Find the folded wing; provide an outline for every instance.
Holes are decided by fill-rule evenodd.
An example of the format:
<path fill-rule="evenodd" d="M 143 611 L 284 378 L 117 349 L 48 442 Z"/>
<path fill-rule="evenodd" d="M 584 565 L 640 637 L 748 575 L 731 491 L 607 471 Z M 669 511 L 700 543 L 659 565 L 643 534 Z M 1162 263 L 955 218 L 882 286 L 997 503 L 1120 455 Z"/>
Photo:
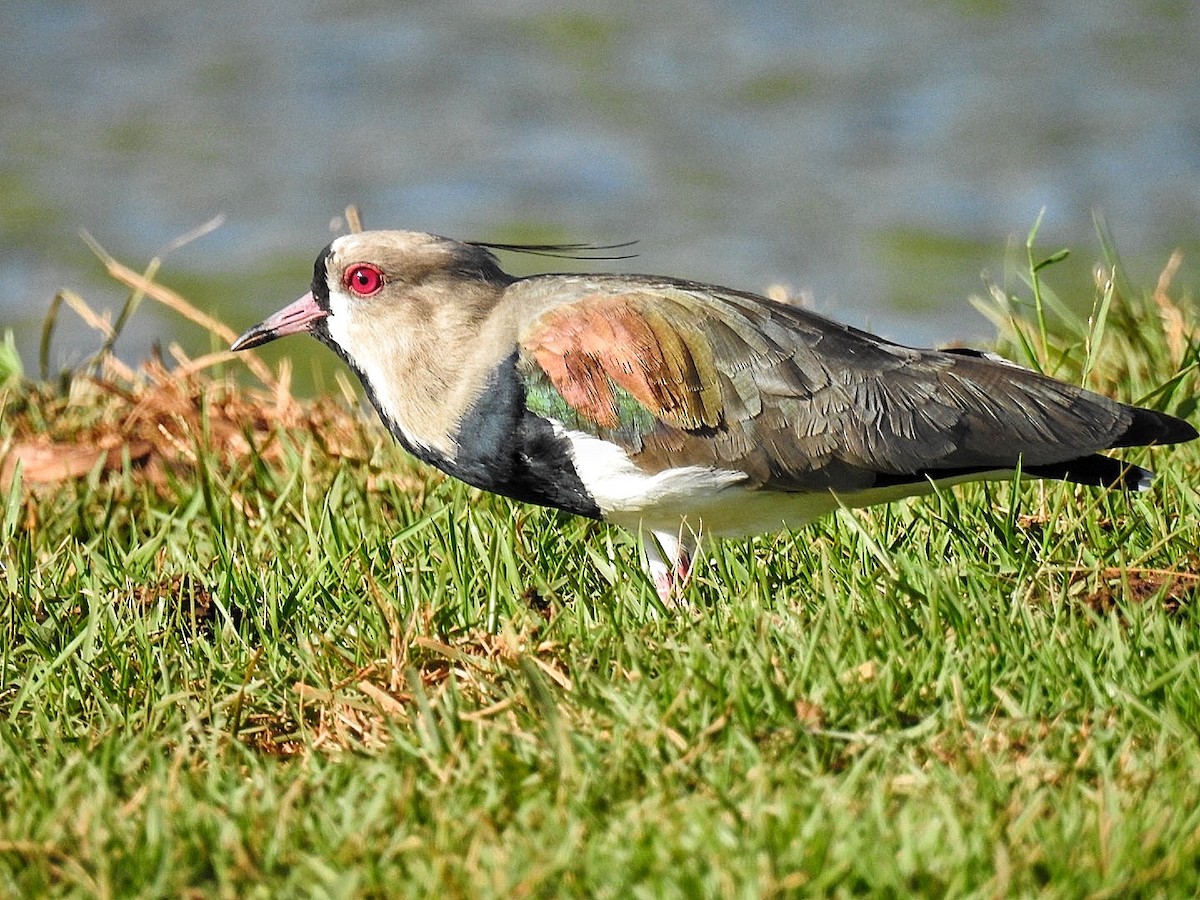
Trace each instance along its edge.
<path fill-rule="evenodd" d="M 918 350 L 893 344 L 805 311 L 751 295 L 687 283 L 649 280 L 631 289 L 627 281 L 610 291 L 597 281 L 598 291 L 543 313 L 522 333 L 519 366 L 532 412 L 620 446 L 647 472 L 692 465 L 739 470 L 760 486 L 783 490 L 856 490 L 881 485 L 1023 466 L 1034 474 L 1100 483 L 1116 480 L 1121 464 L 1091 455 L 1109 447 L 1188 440 L 1197 433 L 1181 420 L 1129 406 L 975 352 Z M 1098 470 L 1086 476 L 1082 460 Z"/>

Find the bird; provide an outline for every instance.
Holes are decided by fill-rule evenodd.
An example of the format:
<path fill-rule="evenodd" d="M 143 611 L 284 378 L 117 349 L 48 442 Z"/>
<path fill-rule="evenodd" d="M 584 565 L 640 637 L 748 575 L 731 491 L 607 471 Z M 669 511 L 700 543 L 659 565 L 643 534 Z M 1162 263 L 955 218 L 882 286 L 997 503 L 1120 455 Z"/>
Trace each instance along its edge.
<path fill-rule="evenodd" d="M 1146 490 L 1153 473 L 1100 451 L 1191 441 L 1198 433 L 1188 422 L 1159 411 L 1128 405 L 974 349 L 915 349 L 755 293 L 670 277 L 617 274 L 544 274 L 515 278 L 500 267 L 496 250 L 588 258 L 589 244 L 524 245 L 456 240 L 416 231 L 381 230 L 350 233 L 334 239 L 316 258 L 310 291 L 240 335 L 230 349 L 247 350 L 292 333 L 308 333 L 332 350 L 355 372 L 381 420 L 402 447 L 419 460 L 486 492 L 622 526 L 639 538 L 642 564 L 664 604 L 680 600 L 702 540 L 797 528 L 833 511 L 888 502 L 963 482 L 1025 476 L 1131 491 Z"/>

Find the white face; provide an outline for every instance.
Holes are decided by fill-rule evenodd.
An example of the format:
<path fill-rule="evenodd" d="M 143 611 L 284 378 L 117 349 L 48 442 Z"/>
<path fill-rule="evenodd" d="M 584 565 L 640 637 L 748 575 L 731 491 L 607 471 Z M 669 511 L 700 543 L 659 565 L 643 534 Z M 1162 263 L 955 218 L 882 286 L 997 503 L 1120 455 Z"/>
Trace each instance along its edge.
<path fill-rule="evenodd" d="M 407 423 L 402 393 L 406 384 L 405 362 L 413 357 L 415 349 L 411 323 L 396 320 L 394 304 L 388 302 L 386 278 L 374 264 L 354 262 L 344 266 L 332 265 L 338 256 L 334 253 L 327 276 L 330 312 L 325 324 L 330 336 L 343 350 L 370 386 L 382 411 L 411 443 L 422 444 L 416 435 L 417 430 Z"/>

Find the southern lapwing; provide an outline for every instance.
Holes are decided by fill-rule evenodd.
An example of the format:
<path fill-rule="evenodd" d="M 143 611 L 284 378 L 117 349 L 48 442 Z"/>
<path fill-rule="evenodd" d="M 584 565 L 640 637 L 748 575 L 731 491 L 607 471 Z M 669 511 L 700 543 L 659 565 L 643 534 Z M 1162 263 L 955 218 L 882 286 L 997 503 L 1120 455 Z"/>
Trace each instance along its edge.
<path fill-rule="evenodd" d="M 310 332 L 354 369 L 383 422 L 407 451 L 444 472 L 488 492 L 622 525 L 640 536 L 650 575 L 665 602 L 685 583 L 700 535 L 736 536 L 802 525 L 841 506 L 859 507 L 928 492 L 938 485 L 1007 477 L 1018 468 L 1028 476 L 1127 490 L 1145 490 L 1152 474 L 1097 451 L 1193 440 L 1198 433 L 1189 423 L 1159 412 L 1123 404 L 975 351 L 913 349 L 751 293 L 660 276 L 552 274 L 516 278 L 503 272 L 491 250 L 522 249 L 544 253 L 580 249 L 464 242 L 417 232 L 375 230 L 336 238 L 317 258 L 310 292 L 244 333 L 232 349 L 249 349 L 290 333 Z"/>

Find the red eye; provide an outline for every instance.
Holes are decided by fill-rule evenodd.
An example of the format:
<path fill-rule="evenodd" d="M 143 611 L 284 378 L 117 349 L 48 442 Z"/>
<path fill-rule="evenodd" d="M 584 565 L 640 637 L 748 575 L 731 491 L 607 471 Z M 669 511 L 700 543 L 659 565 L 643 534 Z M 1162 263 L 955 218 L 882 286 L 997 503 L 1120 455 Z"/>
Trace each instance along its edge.
<path fill-rule="evenodd" d="M 357 295 L 364 297 L 370 296 L 376 293 L 383 287 L 385 279 L 382 270 L 373 264 L 365 263 L 359 263 L 350 266 L 344 271 L 343 280 L 345 287 Z"/>

